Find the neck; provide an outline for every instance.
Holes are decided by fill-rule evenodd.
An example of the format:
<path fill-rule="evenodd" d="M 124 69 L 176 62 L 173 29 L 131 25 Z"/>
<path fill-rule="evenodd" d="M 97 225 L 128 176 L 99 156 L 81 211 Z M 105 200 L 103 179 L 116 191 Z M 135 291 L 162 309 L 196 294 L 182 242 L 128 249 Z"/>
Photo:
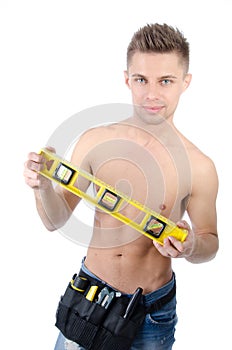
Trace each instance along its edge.
<path fill-rule="evenodd" d="M 173 117 L 169 118 L 168 120 L 163 118 L 161 119 L 160 117 L 159 122 L 155 123 L 148 123 L 141 119 L 137 114 L 133 114 L 133 116 L 123 121 L 123 124 L 126 124 L 133 127 L 136 127 L 145 131 L 151 134 L 161 141 L 161 142 L 165 144 L 171 142 L 172 138 L 173 140 L 173 135 L 177 136 L 178 132 L 174 125 L 173 121 Z"/>

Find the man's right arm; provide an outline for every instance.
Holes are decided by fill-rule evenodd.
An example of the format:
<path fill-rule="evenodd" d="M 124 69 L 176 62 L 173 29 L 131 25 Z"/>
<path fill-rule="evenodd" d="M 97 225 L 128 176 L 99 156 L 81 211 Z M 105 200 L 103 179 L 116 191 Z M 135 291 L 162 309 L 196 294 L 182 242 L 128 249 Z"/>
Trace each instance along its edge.
<path fill-rule="evenodd" d="M 58 185 L 54 188 L 51 181 L 40 174 L 39 171 L 43 169 L 44 163 L 46 161 L 42 155 L 31 151 L 28 156 L 28 160 L 25 162 L 24 175 L 27 185 L 31 187 L 34 191 L 36 202 L 36 206 L 39 214 L 45 226 L 49 231 L 53 231 L 61 227 L 66 223 L 76 206 L 80 202 L 81 198 L 62 187 Z M 94 156 L 92 152 L 106 134 L 102 128 L 92 128 L 94 129 L 87 130 L 79 139 L 74 148 L 71 158 L 71 163 L 75 166 L 82 169 L 88 173 L 92 173 L 91 161 Z M 88 188 L 91 181 L 82 178 L 79 179 L 77 184 L 79 189 L 85 193 Z M 55 152 L 55 149 L 51 147 L 47 147 L 48 151 Z"/>

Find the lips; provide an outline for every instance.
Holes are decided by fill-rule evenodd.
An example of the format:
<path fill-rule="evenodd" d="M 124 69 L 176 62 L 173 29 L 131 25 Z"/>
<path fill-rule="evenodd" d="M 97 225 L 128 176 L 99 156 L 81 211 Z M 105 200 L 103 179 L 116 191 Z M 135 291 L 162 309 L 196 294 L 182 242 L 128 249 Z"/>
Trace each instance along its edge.
<path fill-rule="evenodd" d="M 158 113 L 162 110 L 163 106 L 143 106 L 143 107 L 146 111 L 154 113 Z"/>

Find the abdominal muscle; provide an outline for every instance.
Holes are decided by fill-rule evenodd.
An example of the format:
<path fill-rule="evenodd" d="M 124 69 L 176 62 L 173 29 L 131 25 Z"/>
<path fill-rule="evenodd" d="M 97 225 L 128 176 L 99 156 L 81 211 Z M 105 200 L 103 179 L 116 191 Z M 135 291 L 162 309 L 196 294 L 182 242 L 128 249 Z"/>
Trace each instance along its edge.
<path fill-rule="evenodd" d="M 139 233 L 128 226 L 119 223 L 113 218 L 110 219 L 114 222 L 116 227 L 110 229 L 97 227 L 96 223 L 90 247 L 88 249 L 85 264 L 90 271 L 113 287 L 124 293 L 132 294 L 139 287 L 143 288 L 143 293 L 147 294 L 161 287 L 169 281 L 172 276 L 171 259 L 162 256 L 156 249 L 151 239 Z M 103 213 L 102 215 L 106 220 L 109 224 L 109 216 Z M 101 216 L 101 225 L 104 220 Z"/>

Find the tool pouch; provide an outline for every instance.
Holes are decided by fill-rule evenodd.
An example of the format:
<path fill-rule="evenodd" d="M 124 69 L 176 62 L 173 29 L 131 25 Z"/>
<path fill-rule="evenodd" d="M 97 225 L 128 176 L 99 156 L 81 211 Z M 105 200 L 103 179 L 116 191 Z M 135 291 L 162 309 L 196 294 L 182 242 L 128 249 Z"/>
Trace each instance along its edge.
<path fill-rule="evenodd" d="M 56 314 L 56 326 L 66 338 L 79 344 L 87 350 L 129 350 L 138 330 L 144 319 L 146 314 L 145 308 L 140 302 L 136 307 L 132 314 L 127 318 L 123 317 L 130 299 L 126 296 L 115 297 L 107 309 L 93 301 L 87 300 L 85 294 L 73 289 L 71 283 L 69 283 L 66 290 L 59 303 Z M 101 290 L 105 285 L 91 277 L 87 276 L 90 281 L 91 285 L 97 285 Z M 83 276 L 83 272 L 80 270 L 80 276 Z"/>

